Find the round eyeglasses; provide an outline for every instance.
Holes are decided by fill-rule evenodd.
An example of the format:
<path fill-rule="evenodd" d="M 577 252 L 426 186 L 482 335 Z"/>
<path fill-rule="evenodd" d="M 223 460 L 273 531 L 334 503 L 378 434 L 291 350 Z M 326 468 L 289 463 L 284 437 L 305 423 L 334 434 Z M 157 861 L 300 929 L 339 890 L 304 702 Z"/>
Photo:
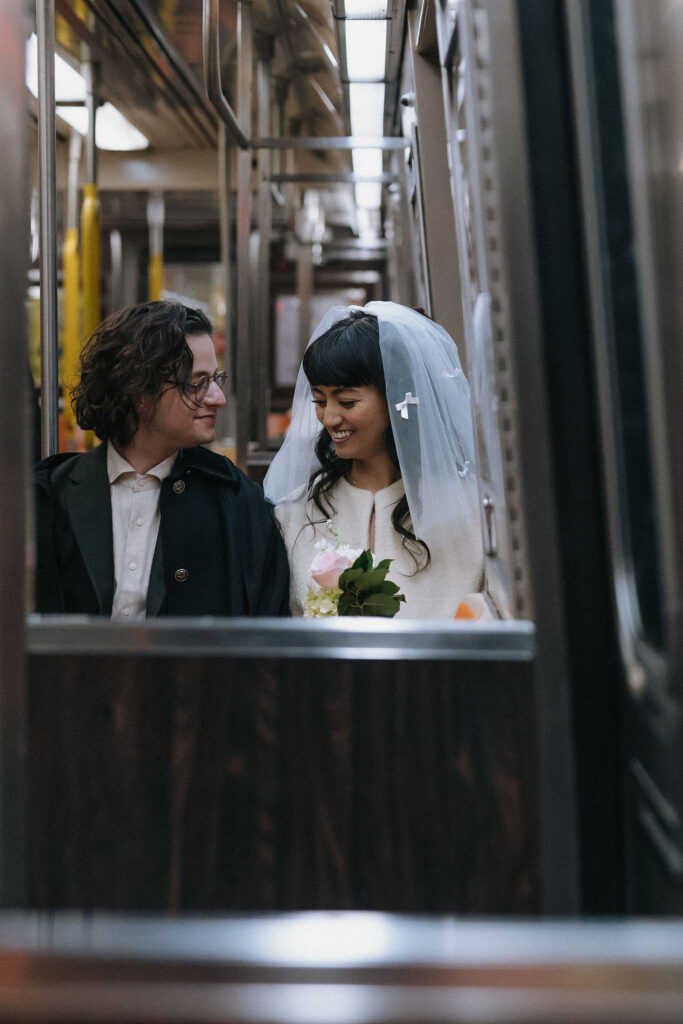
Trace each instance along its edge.
<path fill-rule="evenodd" d="M 211 383 L 215 383 L 224 393 L 226 388 L 228 376 L 227 372 L 223 370 L 219 370 L 211 377 L 204 375 L 193 381 L 179 381 L 175 382 L 175 386 L 180 390 L 182 394 L 196 404 L 200 404 L 206 396 L 209 390 Z"/>

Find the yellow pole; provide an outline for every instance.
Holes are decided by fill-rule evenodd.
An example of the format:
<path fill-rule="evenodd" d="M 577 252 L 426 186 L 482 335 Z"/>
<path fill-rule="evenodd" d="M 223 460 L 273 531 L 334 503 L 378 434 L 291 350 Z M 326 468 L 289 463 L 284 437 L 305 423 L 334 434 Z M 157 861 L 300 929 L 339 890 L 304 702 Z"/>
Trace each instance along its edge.
<path fill-rule="evenodd" d="M 81 218 L 82 240 L 82 278 L 83 300 L 83 336 L 87 339 L 94 331 L 101 319 L 100 306 L 100 207 L 96 184 L 85 184 Z"/>
<path fill-rule="evenodd" d="M 160 299 L 163 286 L 163 254 L 160 252 L 155 252 L 150 254 L 148 269 L 148 292 L 150 301 L 155 301 Z"/>
<path fill-rule="evenodd" d="M 81 265 L 82 295 L 82 332 L 84 339 L 88 339 L 98 325 L 101 319 L 100 304 L 100 207 L 96 184 L 89 183 L 84 186 L 84 194 L 81 212 L 81 234 L 82 242 Z M 93 431 L 87 431 L 85 435 L 85 446 L 89 449 L 96 443 Z"/>
<path fill-rule="evenodd" d="M 79 315 L 80 311 L 79 276 L 79 255 L 78 248 L 79 234 L 78 229 L 73 227 L 66 229 L 63 248 L 64 316 L 63 353 L 62 373 L 64 400 L 64 418 L 69 435 L 74 428 L 75 422 L 69 396 L 70 390 L 77 381 L 79 367 L 80 343 Z"/>
<path fill-rule="evenodd" d="M 156 191 L 149 194 L 147 204 L 147 213 L 149 244 L 148 283 L 148 293 L 149 301 L 158 301 L 161 297 L 161 293 L 163 286 L 163 239 L 165 208 L 163 192 Z"/>

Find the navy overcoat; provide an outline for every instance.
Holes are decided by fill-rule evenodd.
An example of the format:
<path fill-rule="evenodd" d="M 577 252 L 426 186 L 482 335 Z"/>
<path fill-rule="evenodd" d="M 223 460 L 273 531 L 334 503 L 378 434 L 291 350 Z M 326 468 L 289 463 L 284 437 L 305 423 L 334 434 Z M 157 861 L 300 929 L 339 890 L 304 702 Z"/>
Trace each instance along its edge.
<path fill-rule="evenodd" d="M 162 481 L 160 496 L 160 528 L 152 566 L 147 601 L 147 615 L 277 616 L 289 614 L 289 571 L 285 548 L 271 507 L 264 498 L 261 489 L 226 458 L 203 447 L 180 450 L 170 475 Z M 43 613 L 72 613 L 111 616 L 114 591 L 113 538 L 110 493 L 106 461 L 106 443 L 84 453 L 65 453 L 49 457 L 36 466 L 36 611 Z"/>

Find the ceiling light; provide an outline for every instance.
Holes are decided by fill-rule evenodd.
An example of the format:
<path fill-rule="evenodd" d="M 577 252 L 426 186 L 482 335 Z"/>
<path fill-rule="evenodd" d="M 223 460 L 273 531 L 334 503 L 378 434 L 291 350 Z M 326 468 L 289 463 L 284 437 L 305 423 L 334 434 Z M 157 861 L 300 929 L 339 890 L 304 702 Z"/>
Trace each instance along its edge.
<path fill-rule="evenodd" d="M 347 20 L 345 24 L 347 61 L 347 73 L 350 81 L 367 80 L 383 81 L 385 73 L 385 62 L 387 31 L 387 20 Z"/>
<path fill-rule="evenodd" d="M 338 62 L 335 55 L 331 49 L 327 44 L 323 42 L 323 49 L 331 64 L 336 68 L 338 67 Z"/>
<path fill-rule="evenodd" d="M 57 115 L 81 134 L 88 134 L 88 113 L 85 106 L 60 106 L 65 102 L 84 102 L 86 97 L 86 87 L 84 78 L 62 58 L 55 53 L 55 95 Z M 96 144 L 101 150 L 123 151 L 140 150 L 149 147 L 149 140 L 140 132 L 110 103 L 105 103 L 96 110 Z M 34 97 L 38 96 L 38 75 L 37 38 L 34 32 L 27 43 L 26 62 L 26 84 Z"/>
<path fill-rule="evenodd" d="M 349 88 L 349 94 L 351 129 L 351 134 L 357 136 L 368 136 L 381 137 L 383 133 L 385 87 L 383 83 L 350 83 Z"/>
<path fill-rule="evenodd" d="M 55 98 L 57 102 L 78 101 L 85 101 L 86 95 L 86 88 L 84 78 L 65 61 L 59 55 L 55 55 Z M 27 44 L 26 53 L 26 83 L 34 97 L 38 97 L 38 68 L 37 39 L 36 34 L 32 33 Z"/>
<path fill-rule="evenodd" d="M 372 209 L 376 209 L 380 207 L 381 203 L 381 183 L 363 182 L 365 183 L 359 183 L 354 186 L 356 204 L 359 208 Z"/>
<path fill-rule="evenodd" d="M 357 222 L 359 241 L 372 244 L 378 240 L 381 230 L 381 226 L 378 209 L 359 208 L 357 211 Z"/>
<path fill-rule="evenodd" d="M 381 174 L 382 170 L 382 151 L 372 149 L 352 150 L 353 169 L 355 174 L 369 177 Z M 356 205 L 359 209 L 378 209 L 381 204 L 381 182 L 360 182 L 354 185 L 354 193 Z"/>
<path fill-rule="evenodd" d="M 371 137 L 381 137 L 383 133 L 384 103 L 385 87 L 383 83 L 350 83 L 349 90 L 351 129 L 352 136 Z M 352 150 L 354 173 L 378 175 L 382 168 L 381 150 L 370 149 Z M 356 205 L 361 208 L 378 209 L 381 202 L 381 183 L 357 183 L 354 187 Z"/>
<path fill-rule="evenodd" d="M 149 145 L 148 139 L 131 124 L 116 107 L 108 102 L 97 108 L 96 117 L 96 144 L 100 150 L 115 151 L 126 151 L 146 149 Z"/>
<path fill-rule="evenodd" d="M 378 149 L 357 149 L 352 151 L 353 170 L 355 174 L 368 177 L 380 176 L 382 172 L 382 150 Z"/>
<path fill-rule="evenodd" d="M 367 18 L 384 18 L 387 14 L 387 0 L 346 0 L 344 7 L 345 17 L 350 19 Z"/>

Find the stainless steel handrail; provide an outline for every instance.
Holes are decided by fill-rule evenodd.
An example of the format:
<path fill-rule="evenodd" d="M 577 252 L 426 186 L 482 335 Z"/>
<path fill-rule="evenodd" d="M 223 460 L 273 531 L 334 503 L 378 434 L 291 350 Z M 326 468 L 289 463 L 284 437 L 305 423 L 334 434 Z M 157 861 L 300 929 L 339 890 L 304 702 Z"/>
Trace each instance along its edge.
<path fill-rule="evenodd" d="M 300 136 L 284 136 L 273 138 L 255 138 L 251 140 L 250 145 L 252 149 L 270 148 L 283 150 L 292 149 L 317 149 L 321 150 L 344 149 L 363 149 L 368 148 L 388 150 L 404 149 L 410 145 L 410 140 L 402 136 L 330 136 L 322 137 Z"/>
<path fill-rule="evenodd" d="M 242 149 L 249 149 L 250 140 L 243 130 L 223 91 L 221 79 L 219 36 L 219 0 L 203 0 L 202 11 L 202 33 L 204 82 L 207 94 L 219 116 L 235 140 Z"/>
<path fill-rule="evenodd" d="M 286 183 L 321 184 L 348 183 L 353 184 L 366 182 L 388 184 L 399 181 L 399 175 L 391 173 L 383 173 L 372 175 L 356 174 L 351 172 L 347 173 L 320 173 L 311 172 L 307 173 L 295 173 L 273 174 L 270 178 L 271 182 Z"/>
<path fill-rule="evenodd" d="M 182 89 L 183 102 L 197 115 L 197 105 L 205 116 L 215 113 L 193 71 L 173 44 L 165 27 L 161 22 L 155 5 L 146 0 L 129 0 L 136 15 L 141 21 L 177 77 Z M 120 12 L 121 3 L 116 0 L 109 0 L 109 7 L 120 17 L 127 17 Z M 132 21 L 127 27 L 135 35 Z"/>
<path fill-rule="evenodd" d="M 643 1024 L 679 1024 L 683 1011 L 683 927 L 680 921 L 545 922 L 414 917 L 388 914 L 338 911 L 177 919 L 147 917 L 125 918 L 93 914 L 22 914 L 0 919 L 0 1017 L 15 1022 L 80 1020 L 157 1024 L 171 1020 L 197 1024 L 228 1020 L 238 1024 L 299 1024 L 302 1020 L 326 1024 L 374 1024 L 391 1021 L 407 1024 L 470 1024 L 474 1020 L 497 1024 Z"/>
<path fill-rule="evenodd" d="M 532 661 L 535 651 L 535 630 L 532 623 L 523 621 L 503 621 L 480 623 L 370 618 L 340 618 L 327 620 L 250 618 L 150 619 L 143 624 L 112 622 L 106 619 L 81 616 L 29 616 L 26 629 L 26 649 L 30 656 L 85 655 L 129 655 L 167 657 L 257 657 L 393 660 L 500 661 Z"/>
<path fill-rule="evenodd" d="M 55 33 L 54 0 L 40 0 L 36 6 L 36 28 L 38 52 L 39 153 L 40 175 L 40 310 L 41 332 L 41 444 L 43 457 L 56 453 L 59 445 L 58 409 L 58 298 L 57 275 L 56 194 L 55 84 L 54 75 Z"/>
<path fill-rule="evenodd" d="M 25 899 L 24 868 L 25 805 L 24 798 L 25 730 L 24 651 L 24 600 L 26 567 L 24 542 L 26 511 L 31 522 L 31 507 L 25 510 L 27 457 L 25 404 L 29 397 L 25 308 L 29 249 L 28 229 L 29 191 L 27 168 L 27 93 L 24 75 L 24 0 L 5 0 L 2 6 L 2 30 L 0 34 L 0 93 L 4 110 L 0 122 L 0 179 L 3 188 L 0 209 L 0 313 L 5 329 L 0 351 L 0 476 L 5 485 L 0 492 L 0 622 L 2 626 L 0 648 L 0 905 L 21 906 Z"/>

